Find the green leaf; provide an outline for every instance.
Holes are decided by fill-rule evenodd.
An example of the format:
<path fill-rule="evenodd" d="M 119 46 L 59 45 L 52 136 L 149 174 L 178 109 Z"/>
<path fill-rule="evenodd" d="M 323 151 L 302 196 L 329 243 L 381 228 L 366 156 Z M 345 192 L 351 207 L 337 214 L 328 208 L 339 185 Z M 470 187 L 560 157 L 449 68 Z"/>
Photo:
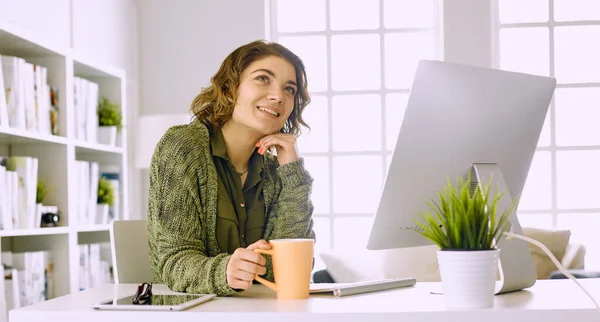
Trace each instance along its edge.
<path fill-rule="evenodd" d="M 45 183 L 41 181 L 38 180 L 36 190 L 36 203 L 43 203 L 43 202 L 49 191 L 48 190 Z"/>
<path fill-rule="evenodd" d="M 467 180 L 459 177 L 454 184 L 447 176 L 447 184 L 437 192 L 437 199 L 425 201 L 430 211 L 419 214 L 420 221 L 416 221 L 422 235 L 443 249 L 480 250 L 494 249 L 498 240 L 510 226 L 510 217 L 514 212 L 518 203 L 517 197 L 499 214 L 499 203 L 507 192 L 498 192 L 498 188 L 492 189 L 493 177 L 487 182 L 483 182 L 476 186 L 471 195 L 471 174 L 469 173 Z"/>
<path fill-rule="evenodd" d="M 98 108 L 99 126 L 116 126 L 120 131 L 122 128 L 122 116 L 120 106 L 112 102 L 104 96 L 100 101 Z"/>
<path fill-rule="evenodd" d="M 101 177 L 99 180 L 98 185 L 98 192 L 97 203 L 100 204 L 108 204 L 109 206 L 113 206 L 114 204 L 114 190 L 112 185 L 105 177 Z"/>

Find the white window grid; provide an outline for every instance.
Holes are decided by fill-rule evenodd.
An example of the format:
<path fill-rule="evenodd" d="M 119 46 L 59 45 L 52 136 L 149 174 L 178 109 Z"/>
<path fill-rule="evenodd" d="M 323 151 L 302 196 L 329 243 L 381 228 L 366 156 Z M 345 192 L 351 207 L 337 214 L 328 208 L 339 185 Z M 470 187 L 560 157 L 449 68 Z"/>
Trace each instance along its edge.
<path fill-rule="evenodd" d="M 552 226 L 557 228 L 557 214 L 566 213 L 600 213 L 600 208 L 576 209 L 559 209 L 557 205 L 557 176 L 556 157 L 557 151 L 596 151 L 600 150 L 600 145 L 572 146 L 557 146 L 556 139 L 556 126 L 555 103 L 553 98 L 549 107 L 550 142 L 549 146 L 537 147 L 535 151 L 549 151 L 551 155 L 551 178 L 552 206 L 546 209 L 524 210 L 518 211 L 522 214 L 552 214 Z M 549 68 L 550 76 L 554 78 L 555 70 L 554 32 L 555 27 L 566 26 L 600 26 L 600 20 L 596 21 L 570 21 L 558 22 L 553 20 L 554 14 L 554 0 L 549 0 L 549 22 L 500 23 L 498 11 L 499 0 L 494 0 L 495 11 L 494 20 L 495 27 L 492 40 L 494 57 L 493 58 L 494 68 L 500 68 L 500 54 L 499 33 L 502 28 L 518 28 L 547 27 L 549 31 Z M 567 88 L 600 88 L 600 82 L 587 83 L 557 83 L 556 89 Z M 599 41 L 595 40 L 590 39 L 590 41 Z"/>
<path fill-rule="evenodd" d="M 582 207 L 572 208 L 561 208 L 558 204 L 559 184 L 558 180 L 557 155 L 564 151 L 600 151 L 600 145 L 557 145 L 557 118 L 555 104 L 555 97 L 549 105 L 548 120 L 550 143 L 536 148 L 536 153 L 544 151 L 550 154 L 550 207 L 533 209 L 517 209 L 521 221 L 534 227 L 554 229 L 569 229 L 576 228 L 578 233 L 582 233 L 586 236 L 573 236 L 573 230 L 571 237 L 571 244 L 574 237 L 579 239 L 577 243 L 582 242 L 587 249 L 585 263 L 587 269 L 591 268 L 596 269 L 600 266 L 600 248 L 596 246 L 597 242 L 593 242 L 594 238 L 595 224 L 600 222 L 600 208 L 586 208 Z M 555 31 L 557 27 L 576 26 L 600 26 L 600 20 L 559 21 L 555 21 L 555 0 L 547 0 L 548 10 L 548 22 L 521 22 L 503 23 L 500 19 L 500 6 L 503 0 L 492 0 L 492 68 L 500 68 L 501 62 L 500 52 L 501 48 L 500 39 L 501 30 L 540 27 L 548 28 L 549 76 L 555 77 L 556 64 L 555 49 Z M 600 82 L 568 82 L 562 83 L 558 81 L 556 87 L 557 91 L 563 89 L 595 88 L 600 89 Z M 584 214 L 584 217 L 578 219 L 570 217 Z M 590 42 L 597 42 L 599 39 L 589 39 Z M 582 187 L 572 187 L 572 189 L 582 189 Z M 549 218 L 549 225 L 546 223 Z"/>
<path fill-rule="evenodd" d="M 329 244 L 327 249 L 339 249 L 342 245 L 336 245 L 335 228 L 337 218 L 352 218 L 373 219 L 374 213 L 342 213 L 334 211 L 334 171 L 330 171 L 334 166 L 334 157 L 345 156 L 366 156 L 373 155 L 382 157 L 382 178 L 385 178 L 392 153 L 387 147 L 386 140 L 386 94 L 400 93 L 404 94 L 408 93 L 409 89 L 387 89 L 385 79 L 385 33 L 418 32 L 426 31 L 432 33 L 434 44 L 433 59 L 443 60 L 443 46 L 441 26 L 441 4 L 440 0 L 434 0 L 434 17 L 433 26 L 428 28 L 386 28 L 384 24 L 384 0 L 372 0 L 379 1 L 379 28 L 364 30 L 332 30 L 330 24 L 330 0 L 325 0 L 326 24 L 325 31 L 286 32 L 279 32 L 277 22 L 277 2 L 283 0 L 266 0 L 265 15 L 267 22 L 266 39 L 276 41 L 281 37 L 292 36 L 325 36 L 327 40 L 327 91 L 311 92 L 311 98 L 316 95 L 326 97 L 328 109 L 328 152 L 307 152 L 299 151 L 302 157 L 327 157 L 329 170 L 328 186 L 329 190 L 329 210 L 325 213 L 315 213 L 314 218 L 325 218 L 329 220 Z M 341 94 L 379 94 L 381 98 L 381 129 L 364 129 L 365 131 L 379 130 L 381 137 L 381 149 L 377 151 L 361 151 L 345 152 L 333 150 L 333 129 L 332 100 L 333 96 Z M 379 34 L 380 44 L 379 49 L 381 62 L 380 69 L 380 90 L 350 90 L 338 91 L 332 90 L 332 58 L 331 37 L 337 35 L 359 35 L 362 34 Z M 364 226 L 362 234 L 368 234 L 371 226 Z M 360 183 L 357 183 L 357 189 L 360 189 Z M 302 6 L 302 2 L 298 2 L 298 6 Z"/>

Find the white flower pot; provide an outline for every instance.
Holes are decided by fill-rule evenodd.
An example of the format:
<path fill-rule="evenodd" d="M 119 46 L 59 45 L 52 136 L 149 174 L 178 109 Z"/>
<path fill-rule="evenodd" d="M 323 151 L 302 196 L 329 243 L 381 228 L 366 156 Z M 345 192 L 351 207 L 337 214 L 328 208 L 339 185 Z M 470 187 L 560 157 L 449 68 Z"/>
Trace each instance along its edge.
<path fill-rule="evenodd" d="M 484 308 L 492 307 L 495 293 L 495 284 L 497 275 L 499 250 L 465 251 L 439 250 L 437 254 L 442 284 L 445 303 L 448 308 L 457 309 Z"/>
<path fill-rule="evenodd" d="M 95 225 L 96 224 L 108 224 L 109 206 L 108 204 L 97 204 L 96 207 L 96 218 L 94 218 Z"/>
<path fill-rule="evenodd" d="M 116 145 L 117 137 L 117 126 L 100 126 L 98 127 L 97 136 L 97 142 L 101 144 L 109 145 L 110 146 L 114 146 Z"/>

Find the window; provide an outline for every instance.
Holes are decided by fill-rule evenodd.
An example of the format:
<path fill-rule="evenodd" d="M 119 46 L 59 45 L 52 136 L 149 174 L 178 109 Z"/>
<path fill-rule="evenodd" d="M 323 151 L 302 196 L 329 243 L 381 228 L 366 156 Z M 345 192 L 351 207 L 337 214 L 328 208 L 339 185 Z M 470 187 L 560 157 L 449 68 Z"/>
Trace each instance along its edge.
<path fill-rule="evenodd" d="M 600 128 L 600 44 L 600 3 L 596 0 L 496 0 L 496 49 L 495 66 L 503 69 L 555 77 L 557 81 L 557 86 L 525 187 L 518 212 L 522 225 L 571 230 L 571 243 L 584 243 L 587 251 L 585 269 L 600 269 L 600 246 L 597 242 L 596 223 L 600 222 Z"/>
<path fill-rule="evenodd" d="M 441 48 L 437 42 L 440 36 L 438 18 L 439 5 L 437 0 L 305 0 L 301 2 L 286 0 L 272 0 L 269 8 L 271 13 L 271 39 L 282 44 L 300 56 L 305 64 L 312 101 L 305 111 L 305 119 L 312 129 L 301 136 L 298 143 L 300 152 L 305 159 L 307 167 L 315 179 L 312 196 L 317 237 L 316 253 L 333 249 L 342 251 L 365 248 L 380 192 L 403 116 L 409 87 L 419 59 L 441 59 Z"/>

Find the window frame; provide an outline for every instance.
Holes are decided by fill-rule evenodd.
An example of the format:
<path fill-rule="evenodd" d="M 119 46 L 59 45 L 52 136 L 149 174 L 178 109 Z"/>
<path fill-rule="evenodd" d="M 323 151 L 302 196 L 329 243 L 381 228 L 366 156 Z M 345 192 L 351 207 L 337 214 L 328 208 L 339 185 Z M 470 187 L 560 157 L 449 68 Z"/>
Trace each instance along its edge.
<path fill-rule="evenodd" d="M 572 229 L 575 222 L 581 222 L 579 218 L 569 219 L 568 215 L 583 215 L 583 216 L 600 214 L 600 208 L 579 208 L 571 209 L 559 207 L 558 202 L 559 184 L 558 180 L 557 155 L 565 151 L 600 151 L 600 145 L 558 145 L 556 140 L 557 128 L 555 97 L 552 98 L 549 108 L 549 122 L 550 142 L 549 146 L 536 147 L 536 152 L 545 151 L 550 152 L 550 183 L 551 187 L 550 208 L 545 209 L 517 210 L 519 217 L 524 219 L 528 215 L 532 216 L 549 214 L 551 218 L 551 224 L 550 229 Z M 542 22 L 500 23 L 500 0 L 492 0 L 491 6 L 492 20 L 491 36 L 492 54 L 492 68 L 500 69 L 500 30 L 510 28 L 520 28 L 541 27 L 548 28 L 549 36 L 548 48 L 549 52 L 549 77 L 555 77 L 555 31 L 556 27 L 575 26 L 600 26 L 600 20 L 562 21 L 554 21 L 555 14 L 554 0 L 548 0 L 548 22 Z M 556 90 L 568 88 L 600 88 L 600 82 L 571 82 L 565 83 L 557 82 Z M 599 265 L 600 258 L 593 258 L 594 265 Z M 586 262 L 590 258 L 586 256 Z M 544 228 L 545 224 L 539 227 Z M 579 238 L 585 239 L 585 236 Z"/>
<path fill-rule="evenodd" d="M 327 91 L 311 92 L 311 95 L 326 96 L 328 111 L 328 152 L 306 152 L 300 151 L 301 157 L 327 157 L 329 168 L 328 188 L 329 192 L 329 208 L 327 213 L 314 214 L 314 218 L 327 218 L 329 222 L 329 231 L 330 237 L 327 249 L 340 249 L 339 245 L 335 244 L 336 219 L 343 218 L 368 218 L 373 219 L 375 213 L 337 213 L 334 209 L 334 183 L 335 178 L 333 168 L 334 158 L 340 156 L 381 156 L 382 167 L 382 185 L 387 173 L 389 160 L 394 150 L 388 150 L 387 145 L 386 106 L 386 95 L 398 93 L 407 94 L 410 89 L 387 89 L 385 81 L 385 35 L 388 33 L 425 31 L 433 33 L 433 59 L 444 60 L 444 47 L 442 26 L 443 0 L 433 0 L 434 6 L 433 26 L 428 28 L 385 28 L 384 21 L 384 0 L 379 0 L 379 28 L 366 30 L 331 30 L 330 13 L 330 0 L 325 0 L 326 19 L 324 31 L 294 32 L 278 32 L 277 27 L 277 0 L 265 0 L 266 39 L 276 41 L 279 37 L 294 36 L 322 35 L 326 37 L 327 63 Z M 333 114 L 332 101 L 334 96 L 350 94 L 379 94 L 381 99 L 381 148 L 376 151 L 337 152 L 333 150 Z M 376 90 L 332 90 L 332 56 L 331 37 L 338 35 L 355 35 L 358 34 L 379 34 L 380 72 L 380 88 Z"/>

